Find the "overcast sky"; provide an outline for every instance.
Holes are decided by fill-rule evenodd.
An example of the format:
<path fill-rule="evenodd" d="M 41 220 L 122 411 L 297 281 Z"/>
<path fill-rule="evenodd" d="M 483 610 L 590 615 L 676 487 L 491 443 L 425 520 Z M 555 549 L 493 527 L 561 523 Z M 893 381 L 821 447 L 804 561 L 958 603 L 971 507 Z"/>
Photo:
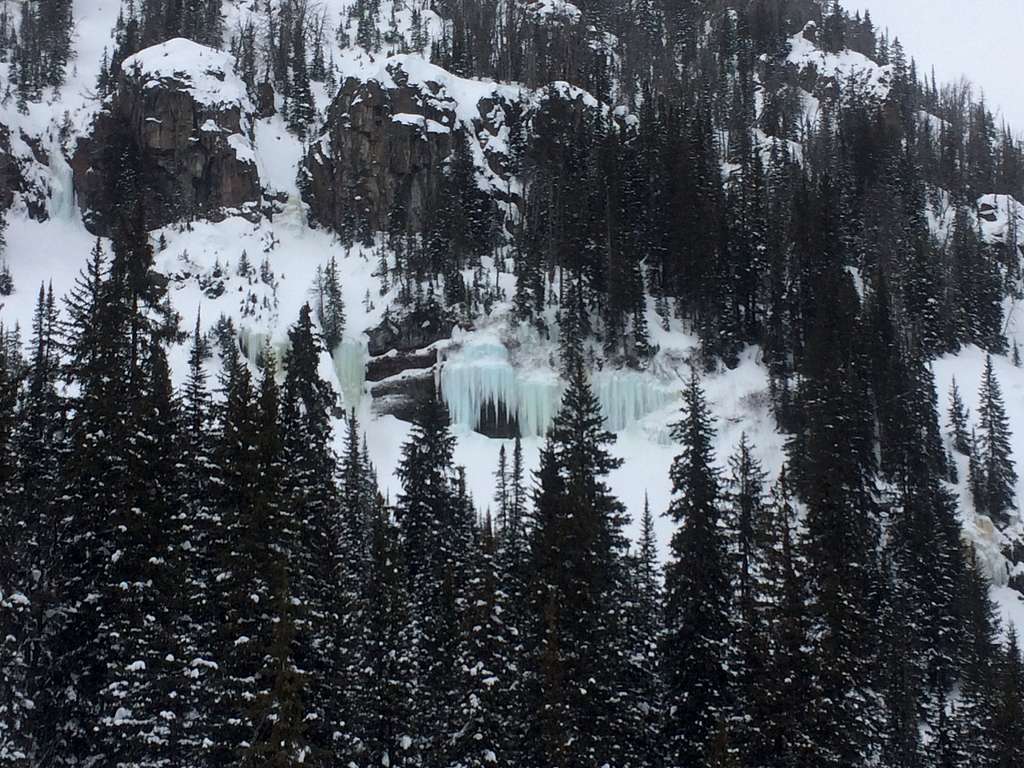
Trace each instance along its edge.
<path fill-rule="evenodd" d="M 843 4 L 852 12 L 868 9 L 876 26 L 889 28 L 891 37 L 899 37 L 908 55 L 914 57 L 923 73 L 933 66 L 940 81 L 953 81 L 965 76 L 984 91 L 991 110 L 1003 114 L 1018 135 L 1024 132 L 1024 0 L 844 0 Z"/>

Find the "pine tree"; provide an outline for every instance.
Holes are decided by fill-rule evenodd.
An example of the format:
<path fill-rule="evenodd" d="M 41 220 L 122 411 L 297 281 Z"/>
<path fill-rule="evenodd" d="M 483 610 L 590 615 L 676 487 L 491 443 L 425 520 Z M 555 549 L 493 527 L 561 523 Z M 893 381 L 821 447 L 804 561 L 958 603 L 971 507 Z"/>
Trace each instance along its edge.
<path fill-rule="evenodd" d="M 301 138 L 305 138 L 313 125 L 316 117 L 316 112 L 311 90 L 306 55 L 306 4 L 290 0 L 289 6 L 292 35 L 288 49 L 290 76 L 288 83 L 288 104 L 287 119 L 289 129 Z"/>
<path fill-rule="evenodd" d="M 542 452 L 531 537 L 528 633 L 531 643 L 529 658 L 532 682 L 528 743 L 536 752 L 534 759 L 539 765 L 578 766 L 622 762 L 619 756 L 642 717 L 640 703 L 627 696 L 620 702 L 616 693 L 627 685 L 630 670 L 624 661 L 636 648 L 626 648 L 632 640 L 632 630 L 615 609 L 625 584 L 623 523 L 625 509 L 611 494 L 604 479 L 620 462 L 607 451 L 615 437 L 604 430 L 600 408 L 588 382 L 580 354 L 570 355 L 568 386 Z"/>
<path fill-rule="evenodd" d="M 729 471 L 724 490 L 723 523 L 729 535 L 729 551 L 732 561 L 730 572 L 735 613 L 733 621 L 732 662 L 735 677 L 736 711 L 751 714 L 756 708 L 759 686 L 763 684 L 764 668 L 767 662 L 766 632 L 763 626 L 763 596 L 760 582 L 764 567 L 763 535 L 765 528 L 763 518 L 767 515 L 764 485 L 766 477 L 747 437 L 744 433 L 735 452 L 729 460 Z M 758 727 L 756 721 L 749 730 L 742 714 L 731 728 L 734 747 L 741 754 L 747 754 L 757 737 L 749 731 Z"/>
<path fill-rule="evenodd" d="M 294 623 L 293 660 L 281 658 L 277 675 L 287 674 L 290 664 L 301 670 L 318 670 L 317 676 L 279 681 L 289 693 L 300 695 L 307 711 L 301 716 L 307 720 L 305 738 L 313 748 L 328 749 L 338 726 L 336 719 L 341 712 L 335 629 L 339 624 L 336 576 L 338 535 L 337 504 L 331 418 L 337 400 L 330 384 L 319 377 L 319 365 L 323 341 L 313 328 L 311 307 L 307 304 L 301 307 L 298 320 L 289 331 L 290 346 L 281 400 L 281 419 L 284 465 L 288 468 L 283 477 L 281 516 L 287 565 L 282 567 L 275 597 L 285 608 L 293 603 L 300 608 L 289 616 Z"/>
<path fill-rule="evenodd" d="M 975 503 L 978 510 L 989 516 L 997 523 L 1004 524 L 1009 520 L 1009 511 L 1015 508 L 1014 502 L 1017 477 L 1012 456 L 1009 426 L 1000 386 L 993 369 L 992 358 L 987 356 L 979 394 L 979 419 L 978 462 L 980 493 L 975 495 Z"/>
<path fill-rule="evenodd" d="M 360 739 L 365 735 L 354 725 L 360 716 L 352 704 L 359 699 L 364 682 L 361 670 L 365 667 L 369 647 L 376 641 L 369 634 L 368 617 L 373 609 L 369 602 L 365 581 L 371 569 L 371 526 L 378 511 L 379 501 L 372 469 L 360 446 L 360 426 L 353 409 L 348 416 L 344 446 L 339 465 L 339 516 L 334 571 L 337 575 L 338 605 L 338 624 L 335 629 L 339 699 L 343 709 L 338 718 L 350 726 L 343 730 L 345 741 L 335 746 L 354 755 L 364 749 Z"/>
<path fill-rule="evenodd" d="M 989 598 L 989 580 L 979 571 L 977 561 L 972 557 L 968 565 L 961 595 L 961 609 L 966 625 L 966 643 L 962 646 L 963 664 L 960 699 L 956 706 L 954 727 L 955 741 L 953 750 L 958 765 L 992 766 L 998 741 L 994 733 L 997 702 L 997 633 L 998 623 L 995 606 Z"/>
<path fill-rule="evenodd" d="M 248 366 L 242 361 L 233 338 L 222 349 L 221 401 L 218 406 L 213 458 L 215 468 L 211 541 L 214 565 L 210 580 L 214 590 L 213 615 L 216 674 L 210 693 L 211 711 L 205 715 L 210 761 L 216 765 L 236 764 L 246 757 L 262 717 L 253 705 L 266 693 L 261 673 L 270 642 L 272 593 L 271 577 L 280 556 L 279 488 L 281 452 L 277 398 L 273 378 L 265 375 L 258 400 Z"/>
<path fill-rule="evenodd" d="M 322 330 L 325 345 L 328 351 L 333 354 L 342 340 L 345 327 L 345 310 L 336 259 L 332 256 L 320 279 L 317 313 L 319 323 Z"/>
<path fill-rule="evenodd" d="M 653 515 L 645 493 L 645 501 L 641 524 L 641 533 L 637 549 L 628 559 L 628 585 L 623 602 L 623 607 L 630 632 L 626 634 L 631 649 L 628 690 L 639 704 L 632 737 L 625 757 L 631 765 L 659 765 L 663 762 L 662 730 L 662 715 L 664 700 L 661 657 L 661 648 L 664 635 L 663 614 L 663 592 Z"/>
<path fill-rule="evenodd" d="M 215 544 L 219 523 L 214 497 L 213 482 L 217 469 L 214 459 L 214 411 L 204 366 L 208 345 L 202 331 L 201 320 L 198 313 L 189 352 L 188 376 L 181 394 L 179 449 L 181 457 L 179 494 L 175 512 L 176 526 L 181 532 L 181 550 L 179 557 L 183 593 L 176 631 L 181 641 L 182 664 L 187 666 L 183 696 L 187 714 L 182 723 L 181 751 L 191 760 L 201 761 L 206 753 L 205 743 L 218 737 L 214 725 L 217 654 L 217 622 L 221 616 L 216 589 L 208 582 L 218 571 Z"/>
<path fill-rule="evenodd" d="M 673 436 L 683 449 L 674 460 L 670 472 L 674 497 L 667 514 L 679 525 L 672 539 L 670 560 L 665 574 L 666 634 L 663 660 L 666 685 L 666 745 L 671 759 L 681 764 L 699 764 L 709 757 L 719 724 L 731 716 L 733 680 L 728 658 L 728 646 L 733 630 L 729 550 L 721 526 L 722 514 L 721 483 L 712 448 L 714 424 L 695 370 L 684 392 L 683 418 L 673 426 Z"/>
<path fill-rule="evenodd" d="M 476 535 L 466 587 L 466 608 L 456 662 L 460 675 L 449 759 L 455 765 L 480 768 L 510 759 L 515 732 L 511 715 L 514 711 L 515 700 L 511 695 L 515 676 L 522 673 L 516 663 L 513 637 L 505 620 L 507 598 L 501 584 L 496 558 L 495 542 L 489 515 Z"/>
<path fill-rule="evenodd" d="M 459 607 L 465 570 L 461 567 L 468 545 L 464 538 L 464 510 L 459 504 L 453 464 L 454 439 L 449 432 L 447 411 L 441 402 L 432 398 L 421 405 L 409 440 L 404 444 L 397 474 L 403 489 L 396 508 L 396 516 L 402 532 L 403 558 L 407 570 L 410 599 L 409 631 L 416 650 L 413 661 L 421 689 L 413 707 L 411 724 L 414 742 L 408 757 L 421 754 L 424 759 L 441 760 L 445 752 L 444 735 L 452 719 L 452 706 L 456 683 L 450 661 L 455 656 L 459 622 Z"/>
<path fill-rule="evenodd" d="M 41 286 L 35 311 L 28 366 L 22 383 L 13 350 L 0 352 L 0 448 L 5 456 L 0 465 L 0 532 L 4 542 L 0 549 L 0 661 L 5 671 L 0 691 L 0 758 L 16 766 L 28 766 L 39 745 L 46 744 L 47 715 L 54 693 L 45 682 L 52 660 L 50 641 L 63 613 L 55 571 L 62 450 L 63 408 L 58 392 L 57 319 L 52 290 Z"/>
<path fill-rule="evenodd" d="M 784 468 L 773 488 L 771 501 L 763 518 L 764 572 L 759 586 L 765 600 L 764 618 L 766 630 L 768 656 L 763 685 L 759 686 L 752 713 L 754 726 L 750 754 L 755 760 L 759 757 L 772 766 L 813 766 L 817 760 L 812 704 L 816 692 L 810 648 L 811 617 L 808 612 L 808 596 L 805 576 L 807 567 L 799 541 L 796 515 Z"/>
<path fill-rule="evenodd" d="M 994 749 L 995 755 L 994 765 L 1003 768 L 1019 765 L 1024 761 L 1024 694 L 1024 673 L 1022 669 L 1021 653 L 1015 628 L 1011 626 L 1009 632 L 999 675 L 999 689 L 997 706 L 993 726 L 995 740 Z"/>
<path fill-rule="evenodd" d="M 507 747 L 510 761 L 521 759 L 530 752 L 525 745 L 528 677 L 527 650 L 529 639 L 526 632 L 529 615 L 527 601 L 529 576 L 528 571 L 530 532 L 528 528 L 528 502 L 521 440 L 517 437 L 514 442 L 511 461 L 506 473 L 506 506 L 504 516 L 495 532 L 495 546 L 494 561 L 504 602 L 501 616 L 507 636 L 506 665 L 517 672 L 506 676 L 504 711 L 508 719 Z"/>
<path fill-rule="evenodd" d="M 823 765 L 844 765 L 874 751 L 876 730 L 875 715 L 880 711 L 870 679 L 877 651 L 877 625 L 873 620 L 877 607 L 879 514 L 873 493 L 875 458 L 863 358 L 856 333 L 859 321 L 858 300 L 848 276 L 834 265 L 825 268 L 822 287 L 813 297 L 815 318 L 805 351 L 804 374 L 799 394 L 804 423 L 789 445 L 793 478 L 807 507 L 806 528 L 803 544 L 811 590 L 810 612 L 814 619 L 815 656 L 820 716 L 816 745 Z M 828 220 L 834 212 L 820 214 Z"/>
<path fill-rule="evenodd" d="M 962 455 L 968 455 L 971 447 L 971 440 L 968 430 L 969 411 L 964 404 L 955 380 L 953 379 L 950 392 L 950 400 L 948 416 L 948 421 L 954 449 Z"/>
<path fill-rule="evenodd" d="M 499 449 L 498 465 L 494 475 L 495 487 L 493 500 L 497 506 L 497 518 L 499 529 L 507 529 L 510 503 L 509 494 L 509 483 L 507 457 L 504 444 Z"/>
<path fill-rule="evenodd" d="M 412 612 L 399 530 L 381 505 L 373 510 L 369 524 L 369 565 L 365 586 L 366 623 L 365 642 L 361 652 L 359 684 L 353 692 L 351 707 L 354 716 L 351 723 L 356 759 L 367 765 L 415 766 L 421 764 L 421 750 L 416 741 L 417 735 L 413 718 L 420 690 L 416 670 L 415 631 L 410 624 Z"/>

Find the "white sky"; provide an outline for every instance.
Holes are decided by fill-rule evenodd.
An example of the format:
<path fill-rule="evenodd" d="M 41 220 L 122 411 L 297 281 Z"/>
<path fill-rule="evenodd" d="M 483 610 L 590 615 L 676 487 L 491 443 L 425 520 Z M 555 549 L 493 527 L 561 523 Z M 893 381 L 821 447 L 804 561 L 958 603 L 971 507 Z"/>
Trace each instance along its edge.
<path fill-rule="evenodd" d="M 890 38 L 899 37 L 908 55 L 914 57 L 922 74 L 934 66 L 939 82 L 955 81 L 964 75 L 984 92 L 991 111 L 1002 114 L 1018 135 L 1024 132 L 1024 0 L 844 0 L 843 5 L 851 12 L 869 10 L 876 27 L 889 28 Z"/>

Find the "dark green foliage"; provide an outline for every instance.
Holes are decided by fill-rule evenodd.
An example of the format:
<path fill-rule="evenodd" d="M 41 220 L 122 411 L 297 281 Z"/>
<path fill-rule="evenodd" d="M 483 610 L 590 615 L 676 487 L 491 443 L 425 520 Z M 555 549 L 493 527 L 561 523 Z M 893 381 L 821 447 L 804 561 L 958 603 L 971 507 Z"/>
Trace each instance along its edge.
<path fill-rule="evenodd" d="M 1015 491 L 1017 479 L 1010 443 L 1009 425 L 1000 386 L 994 371 L 991 355 L 986 361 L 979 393 L 979 432 L 976 444 L 977 463 L 971 479 L 975 504 L 979 512 L 1002 524 L 1008 521 L 1009 512 L 1015 508 Z"/>
<path fill-rule="evenodd" d="M 325 265 L 315 306 L 302 308 L 285 360 L 264 349 L 256 366 L 241 356 L 231 323 L 217 324 L 218 363 L 197 317 L 184 387 L 172 389 L 168 358 L 181 335 L 146 227 L 146 158 L 125 131 L 104 148 L 114 163 L 111 255 L 99 243 L 60 313 L 52 291 L 42 289 L 26 350 L 16 329 L 0 330 L 0 755 L 3 766 L 330 766 L 634 768 L 670 766 L 1004 768 L 1021 764 L 1021 663 L 1014 633 L 1003 644 L 986 577 L 964 548 L 929 359 L 971 344 L 1004 353 L 1004 302 L 1021 291 L 1015 228 L 999 244 L 984 236 L 975 207 L 982 193 L 1024 194 L 1022 146 L 964 87 L 922 82 L 900 44 L 832 1 L 580 0 L 564 17 L 542 18 L 537 3 L 397 3 L 390 21 L 377 0 L 358 0 L 337 35 L 375 55 L 419 49 L 457 75 L 546 87 L 518 100 L 506 84 L 473 120 L 450 126 L 450 151 L 396 198 L 384 238 L 368 229 L 357 168 L 346 168 L 354 205 L 339 224 L 343 241 L 381 245 L 381 297 L 392 287 L 417 323 L 473 326 L 507 302 L 539 338 L 558 339 L 567 396 L 542 451 L 532 494 L 520 441 L 501 455 L 491 518 L 470 499 L 441 402 L 425 402 L 402 453 L 395 509 L 380 494 L 354 410 L 335 456 L 336 397 L 317 371 L 346 335 L 341 261 Z M 715 465 L 713 424 L 696 376 L 688 383 L 672 471 L 674 536 L 663 582 L 653 515 L 645 504 L 636 547 L 625 538 L 627 511 L 609 490 L 616 459 L 587 375 L 602 366 L 666 369 L 646 322 L 650 304 L 662 329 L 699 336 L 699 365 L 710 371 L 763 360 L 790 461 L 769 495 L 758 448 L 742 438 L 724 476 Z M 308 143 L 318 129 L 311 80 L 337 88 L 324 10 L 304 0 L 246 2 L 239 28 L 225 29 L 220 0 L 126 1 L 96 87 L 101 99 L 113 95 L 125 57 L 178 35 L 233 52 L 252 97 L 266 80 L 284 102 L 283 120 Z M 71 2 L 0 3 L 0 57 L 9 75 L 10 107 L 28 113 L 57 100 L 71 54 Z M 975 508 L 1012 534 L 1016 483 L 1006 408 L 989 359 L 974 424 L 955 386 L 948 413 L 953 450 L 968 457 Z M 837 53 L 849 47 L 888 65 L 889 97 L 880 101 L 854 83 L 801 74 L 785 60 L 795 33 Z M 13 282 L 24 254 L 4 253 L 0 296 L 27 288 Z M 931 225 L 949 205 L 948 238 Z M 216 394 L 207 388 L 210 363 L 222 371 Z M 808 123 L 803 89 L 822 106 Z M 256 280 L 247 256 L 238 274 Z M 266 260 L 260 279 L 277 284 Z"/>
<path fill-rule="evenodd" d="M 622 505 L 610 494 L 604 477 L 621 463 L 607 449 L 615 438 L 603 429 L 603 419 L 578 353 L 570 358 L 568 387 L 542 453 L 535 495 L 529 567 L 528 623 L 530 683 L 528 747 L 538 765 L 580 766 L 633 760 L 622 752 L 643 726 L 643 702 L 625 693 L 632 674 L 625 649 L 634 647 L 635 635 L 628 618 L 614 610 L 627 583 Z"/>
<path fill-rule="evenodd" d="M 732 602 L 728 545 L 721 524 L 723 515 L 720 480 L 713 453 L 713 423 L 697 374 L 693 372 L 684 394 L 683 419 L 673 426 L 673 436 L 682 448 L 671 468 L 674 498 L 668 513 L 679 526 L 672 537 L 671 556 L 665 575 L 665 604 L 666 626 L 664 665 L 667 715 L 665 738 L 670 758 L 678 763 L 701 762 L 710 754 L 720 723 L 731 716 L 733 682 L 728 657 L 729 639 L 733 630 Z"/>
<path fill-rule="evenodd" d="M 331 260 L 321 274 L 319 279 L 318 290 L 317 317 L 322 330 L 325 346 L 328 352 L 333 354 L 342 340 L 345 328 L 345 308 L 336 259 L 332 256 Z"/>
<path fill-rule="evenodd" d="M 1011 626 L 1008 636 L 1000 671 L 999 689 L 993 728 L 995 738 L 994 751 L 994 765 L 1003 768 L 1020 764 L 1024 757 L 1024 732 L 1021 727 L 1024 722 L 1024 673 L 1022 667 L 1021 651 L 1016 630 Z"/>
<path fill-rule="evenodd" d="M 962 455 L 969 455 L 971 448 L 971 439 L 968 429 L 969 410 L 965 406 L 962 399 L 955 378 L 952 383 L 948 416 L 948 424 L 954 449 Z"/>

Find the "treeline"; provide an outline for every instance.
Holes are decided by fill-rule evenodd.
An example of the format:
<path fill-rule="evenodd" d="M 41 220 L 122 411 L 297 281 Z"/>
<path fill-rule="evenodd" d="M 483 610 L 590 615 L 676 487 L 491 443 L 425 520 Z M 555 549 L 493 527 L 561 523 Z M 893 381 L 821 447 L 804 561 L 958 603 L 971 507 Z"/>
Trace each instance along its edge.
<path fill-rule="evenodd" d="M 842 334 L 823 332 L 802 390 L 806 402 L 781 476 L 769 479 L 745 437 L 723 467 L 713 453 L 714 425 L 696 370 L 685 387 L 668 510 L 643 509 L 638 543 L 624 534 L 630 515 L 606 484 L 615 460 L 577 339 L 562 346 L 568 389 L 530 477 L 518 441 L 500 456 L 493 499 L 470 499 L 441 403 L 424 401 L 397 468 L 403 490 L 391 504 L 380 495 L 355 414 L 348 414 L 340 456 L 331 448 L 336 396 L 317 371 L 324 345 L 312 309 L 302 308 L 283 361 L 266 347 L 256 369 L 241 355 L 230 323 L 191 333 L 188 377 L 179 389 L 171 386 L 165 345 L 185 336 L 147 268 L 153 253 L 134 216 L 125 215 L 109 257 L 98 244 L 62 309 L 51 290 L 41 289 L 27 350 L 7 341 L 0 371 L 0 667 L 0 759 L 10 766 L 112 765 L 705 766 L 1011 766 L 1023 760 L 1021 654 L 1012 628 L 1004 643 L 987 581 L 961 537 L 945 444 L 968 453 L 978 506 L 998 520 L 1012 509 L 1013 474 L 1004 406 L 991 363 L 985 368 L 976 425 L 955 393 L 944 436 L 929 367 L 919 358 L 891 360 L 893 393 L 880 452 Z M 653 521 L 662 512 L 676 523 L 666 567 L 661 568 Z M 205 370 L 216 351 L 221 371 L 212 383 Z"/>

